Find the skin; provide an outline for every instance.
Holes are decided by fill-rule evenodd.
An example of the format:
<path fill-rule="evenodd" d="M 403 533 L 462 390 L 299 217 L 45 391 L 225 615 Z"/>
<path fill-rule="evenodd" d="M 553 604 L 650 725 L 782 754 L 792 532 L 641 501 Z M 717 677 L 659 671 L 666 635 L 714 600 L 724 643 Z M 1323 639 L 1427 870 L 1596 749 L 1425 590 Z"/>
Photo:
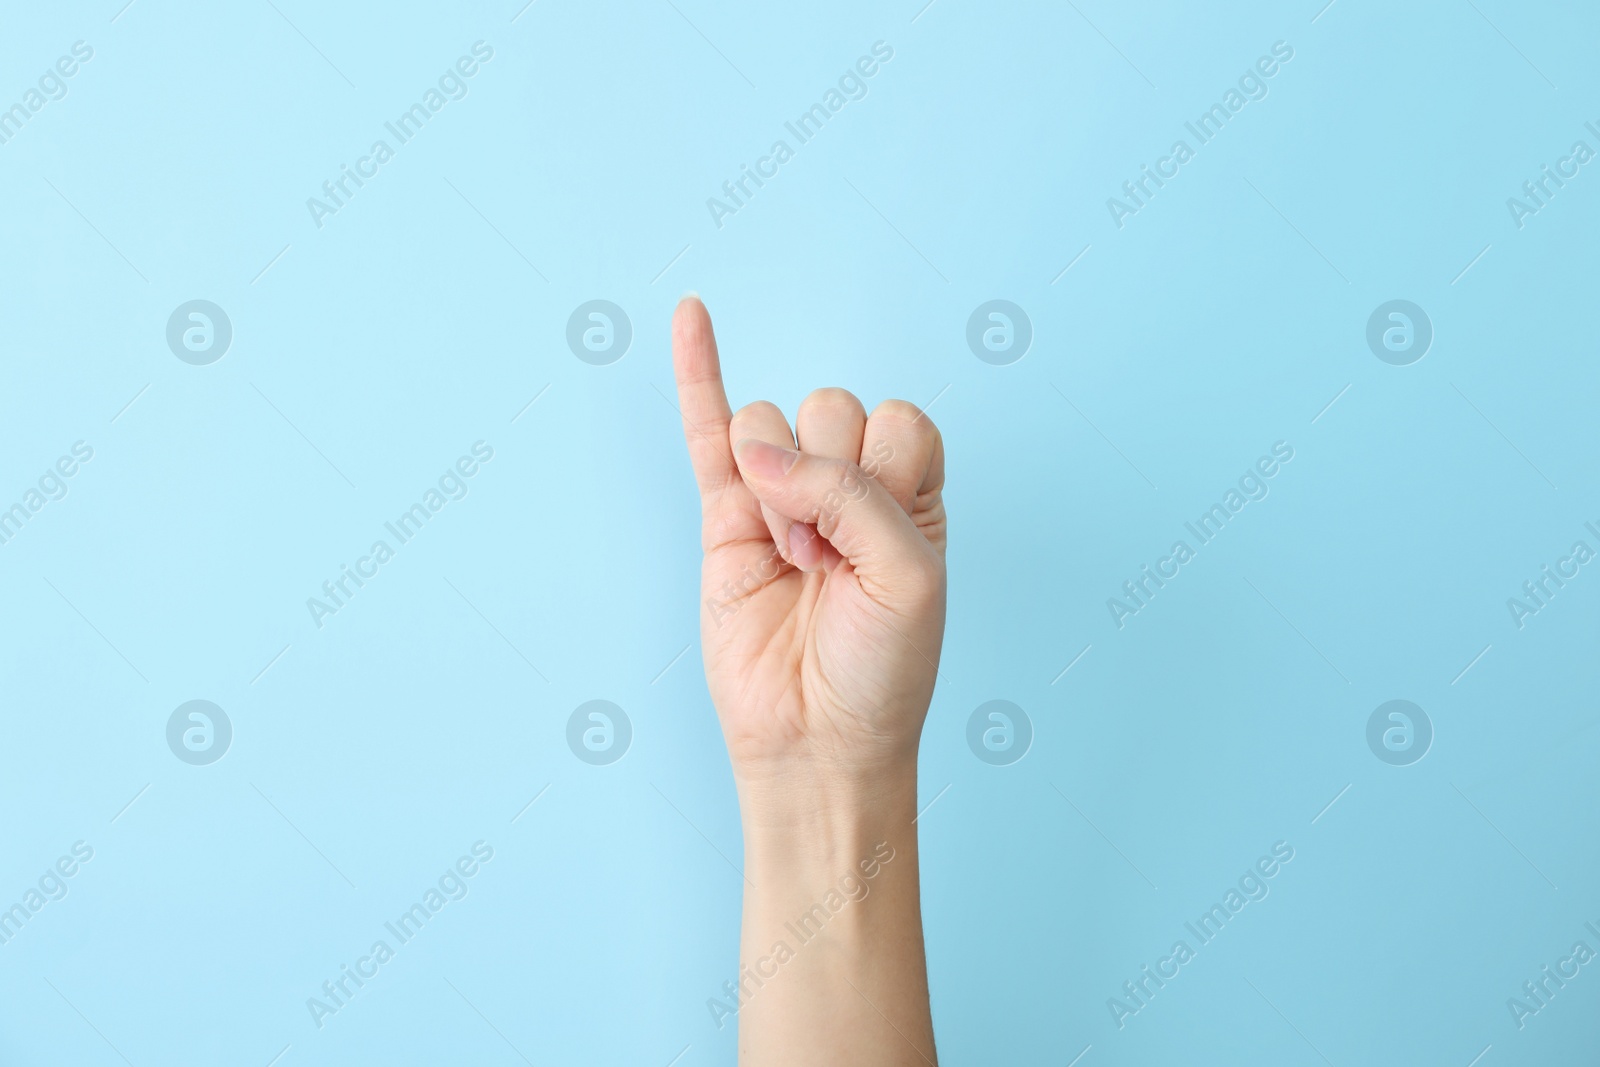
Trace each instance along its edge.
<path fill-rule="evenodd" d="M 917 746 L 935 682 L 944 626 L 946 591 L 942 440 L 932 422 L 907 401 L 885 401 L 868 416 L 859 400 L 842 389 L 820 389 L 803 400 L 793 432 L 778 407 L 764 401 L 730 412 L 709 314 L 696 296 L 681 301 L 673 318 L 673 353 L 684 431 L 702 502 L 703 550 L 701 633 L 707 683 L 726 739 L 740 802 L 746 861 L 737 1022 L 743 1066 L 936 1064 L 921 923 L 916 828 Z"/>

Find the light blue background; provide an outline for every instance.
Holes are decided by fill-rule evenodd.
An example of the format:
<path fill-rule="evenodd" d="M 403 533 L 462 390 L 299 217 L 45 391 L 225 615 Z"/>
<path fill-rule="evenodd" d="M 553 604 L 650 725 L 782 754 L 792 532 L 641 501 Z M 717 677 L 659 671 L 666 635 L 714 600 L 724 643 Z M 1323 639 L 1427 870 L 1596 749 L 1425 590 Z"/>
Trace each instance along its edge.
<path fill-rule="evenodd" d="M 0 952 L 0 1064 L 734 1063 L 736 1040 L 705 1008 L 736 970 L 740 835 L 729 769 L 698 665 L 698 511 L 672 398 L 666 322 L 681 291 L 698 289 L 715 316 L 733 403 L 770 397 L 787 411 L 822 384 L 931 405 L 949 449 L 951 622 L 922 756 L 924 901 L 937 1038 L 947 1064 L 1538 1064 L 1592 1062 L 1600 1032 L 1600 964 L 1591 964 L 1519 1032 L 1505 1002 L 1600 923 L 1595 649 L 1600 566 L 1590 565 L 1520 630 L 1505 603 L 1600 521 L 1593 316 L 1600 165 L 1590 164 L 1519 230 L 1505 202 L 1600 120 L 1593 6 L 1572 2 L 1116 4 L 830 3 L 783 10 L 693 0 L 335 8 L 300 1 L 11 5 L 0 34 L 0 106 L 9 106 L 80 39 L 95 55 L 0 151 L 0 506 L 10 506 L 79 439 L 95 456 L 0 552 L 3 907 L 81 839 L 95 856 Z M 1270 487 L 1120 631 L 1105 603 L 1280 439 L 1296 450 Z M 304 604 L 480 439 L 495 458 L 321 630 Z M 495 858 L 321 1030 L 305 1004 L 479 839 Z M 495 58 L 321 230 L 305 204 L 480 39 Z M 1279 840 L 1296 858 L 1120 1031 L 1106 1004 Z M 1278 40 L 1295 58 L 1123 229 L 1105 206 Z M 738 214 L 714 226 L 705 203 L 881 39 L 895 56 Z M 988 767 L 965 747 L 967 715 L 996 697 L 1026 708 L 1037 735 L 1020 763 Z M 1365 346 L 1367 316 L 1392 297 L 1425 307 L 1437 336 L 1420 363 L 1390 367 Z M 1422 762 L 1393 768 L 1366 748 L 1368 714 L 1393 697 L 1422 705 L 1437 733 Z M 594 697 L 626 708 L 635 738 L 620 763 L 589 767 L 565 747 L 567 715 Z M 1020 363 L 991 367 L 965 346 L 967 315 L 994 297 L 1026 308 L 1036 337 Z M 189 767 L 166 748 L 167 716 L 196 697 L 224 707 L 236 734 L 220 763 Z M 220 363 L 191 367 L 166 348 L 168 314 L 197 297 L 227 309 L 235 339 Z M 636 337 L 615 365 L 581 363 L 563 340 L 571 310 L 598 297 L 625 307 Z"/>

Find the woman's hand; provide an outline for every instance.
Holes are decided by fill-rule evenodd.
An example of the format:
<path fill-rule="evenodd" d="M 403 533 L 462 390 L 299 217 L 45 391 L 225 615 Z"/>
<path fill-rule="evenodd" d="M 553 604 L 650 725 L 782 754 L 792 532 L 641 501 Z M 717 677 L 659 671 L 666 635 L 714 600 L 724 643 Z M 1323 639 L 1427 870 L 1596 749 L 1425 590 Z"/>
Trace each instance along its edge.
<path fill-rule="evenodd" d="M 739 974 L 707 1006 L 718 1029 L 736 1015 L 744 1067 L 933 1064 L 935 1058 L 920 915 L 916 809 L 917 746 L 936 678 L 945 612 L 943 453 L 939 433 L 917 408 L 900 400 L 883 403 L 869 419 L 857 398 L 841 390 L 818 390 L 801 403 L 794 434 L 777 406 L 761 401 L 730 414 L 709 316 L 698 298 L 682 300 L 673 322 L 674 361 L 685 432 L 702 501 L 704 552 L 701 625 L 707 679 L 732 759 L 744 826 L 746 883 Z"/>
<path fill-rule="evenodd" d="M 944 462 L 941 436 L 928 418 L 906 401 L 885 401 L 868 417 L 859 400 L 839 388 L 813 391 L 800 406 L 794 433 L 777 406 L 761 400 L 730 414 L 709 315 L 697 297 L 681 301 L 673 322 L 674 361 L 685 433 L 702 501 L 704 556 L 701 624 L 707 681 L 740 780 L 804 771 L 830 781 L 874 774 L 890 766 L 914 765 L 917 743 L 932 693 L 943 633 L 945 594 L 945 515 L 941 495 Z"/>

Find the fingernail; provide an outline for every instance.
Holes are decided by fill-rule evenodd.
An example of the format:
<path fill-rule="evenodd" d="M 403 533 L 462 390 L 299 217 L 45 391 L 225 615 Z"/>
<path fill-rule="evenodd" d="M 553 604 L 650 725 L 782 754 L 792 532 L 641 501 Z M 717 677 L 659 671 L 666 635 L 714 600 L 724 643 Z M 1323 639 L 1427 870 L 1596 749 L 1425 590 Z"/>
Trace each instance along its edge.
<path fill-rule="evenodd" d="M 686 290 L 680 297 L 680 303 L 684 300 L 692 298 L 698 300 L 700 299 L 699 293 L 694 290 Z"/>
<path fill-rule="evenodd" d="M 791 562 L 801 570 L 809 571 L 817 568 L 822 559 L 822 542 L 814 527 L 808 524 L 797 522 L 790 527 L 788 537 Z"/>
<path fill-rule="evenodd" d="M 759 440 L 743 438 L 735 446 L 736 458 L 741 469 L 755 474 L 760 477 L 775 479 L 783 476 L 790 470 L 799 456 L 798 452 Z"/>

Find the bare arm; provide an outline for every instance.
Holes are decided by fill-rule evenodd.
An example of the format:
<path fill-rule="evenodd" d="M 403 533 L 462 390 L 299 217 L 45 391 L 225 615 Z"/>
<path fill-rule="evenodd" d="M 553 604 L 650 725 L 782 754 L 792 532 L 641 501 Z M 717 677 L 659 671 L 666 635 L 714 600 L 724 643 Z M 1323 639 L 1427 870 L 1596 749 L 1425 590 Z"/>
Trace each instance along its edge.
<path fill-rule="evenodd" d="M 780 798 L 744 799 L 747 884 L 741 943 L 741 982 L 749 993 L 739 1014 L 741 1064 L 933 1064 L 935 1060 L 920 912 L 914 766 L 871 783 L 799 785 Z"/>
<path fill-rule="evenodd" d="M 702 642 L 708 683 L 727 741 L 739 792 L 745 837 L 747 882 L 736 993 L 742 1065 L 935 1064 L 921 923 L 915 818 L 917 746 L 933 688 L 943 631 L 945 594 L 942 440 L 929 419 L 905 401 L 886 401 L 868 417 L 858 399 L 841 390 L 820 390 L 805 398 L 793 430 L 777 407 L 762 401 L 730 413 L 709 317 L 697 298 L 683 300 L 674 318 L 673 347 L 685 433 L 703 502 Z"/>

